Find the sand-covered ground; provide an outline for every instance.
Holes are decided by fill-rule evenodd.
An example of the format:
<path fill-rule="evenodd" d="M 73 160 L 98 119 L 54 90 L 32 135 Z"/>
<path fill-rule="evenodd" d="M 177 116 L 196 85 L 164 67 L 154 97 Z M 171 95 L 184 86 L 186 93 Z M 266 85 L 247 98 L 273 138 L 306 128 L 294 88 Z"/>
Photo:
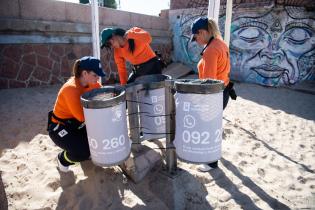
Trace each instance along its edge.
<path fill-rule="evenodd" d="M 222 154 L 222 158 L 219 162 L 219 168 L 207 173 L 198 172 L 195 165 L 178 161 L 178 166 L 183 169 L 176 178 L 170 179 L 161 172 L 163 167 L 161 163 L 156 165 L 139 184 L 135 184 L 122 173 L 120 167 L 101 168 L 88 161 L 73 167 L 70 173 L 62 173 L 57 171 L 55 158 L 60 149 L 53 144 L 46 132 L 47 112 L 52 109 L 59 86 L 23 89 L 0 90 L 0 167 L 2 182 L 0 178 L 0 208 L 5 208 L 6 200 L 10 209 L 76 209 L 80 210 L 95 209 L 198 209 L 301 209 L 306 208 L 315 209 L 315 95 L 304 93 L 282 88 L 269 88 L 248 84 L 237 84 L 236 88 L 239 96 L 236 101 L 230 101 L 224 113 L 224 136 Z M 7 196 L 3 196 L 3 185 Z"/>

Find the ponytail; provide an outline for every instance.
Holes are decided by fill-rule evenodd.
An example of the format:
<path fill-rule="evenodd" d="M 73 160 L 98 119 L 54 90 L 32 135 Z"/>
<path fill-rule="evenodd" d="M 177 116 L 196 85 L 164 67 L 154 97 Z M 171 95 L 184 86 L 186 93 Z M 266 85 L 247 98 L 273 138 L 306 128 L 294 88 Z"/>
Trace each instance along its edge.
<path fill-rule="evenodd" d="M 130 53 L 131 51 L 132 55 L 135 49 L 135 44 L 134 39 L 128 39 L 129 49 L 128 49 Z"/>
<path fill-rule="evenodd" d="M 79 68 L 80 61 L 78 58 L 78 61 L 77 59 L 73 65 L 72 72 L 73 76 L 75 76 L 75 78 L 80 78 L 82 71 L 83 70 Z"/>
<path fill-rule="evenodd" d="M 215 38 L 222 38 L 222 37 L 217 24 L 214 20 L 209 18 L 208 21 L 208 32 L 212 33 L 212 36 Z"/>

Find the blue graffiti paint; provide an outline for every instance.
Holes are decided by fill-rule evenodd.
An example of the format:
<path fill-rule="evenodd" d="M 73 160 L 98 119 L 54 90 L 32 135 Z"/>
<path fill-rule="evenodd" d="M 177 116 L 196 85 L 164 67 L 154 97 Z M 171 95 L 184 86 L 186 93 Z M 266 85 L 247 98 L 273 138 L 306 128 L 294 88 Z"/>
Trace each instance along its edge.
<path fill-rule="evenodd" d="M 290 18 L 284 9 L 275 15 L 273 11 L 257 18 L 249 17 L 240 17 L 233 21 L 237 26 L 232 33 L 231 49 L 238 49 L 243 56 L 242 60 L 238 60 L 240 69 L 232 65 L 232 69 L 236 71 L 240 71 L 242 78 L 233 78 L 249 82 L 257 83 L 270 86 L 287 85 L 291 85 L 303 80 L 311 78 L 312 70 L 313 67 L 304 65 L 304 68 L 300 68 L 297 61 L 303 57 L 304 62 L 309 63 L 310 59 L 304 54 L 315 51 L 315 44 L 311 42 L 315 35 L 314 28 L 308 24 L 312 20 Z M 231 57 L 235 56 L 234 51 L 231 51 Z"/>
<path fill-rule="evenodd" d="M 290 9 L 273 7 L 264 13 L 258 13 L 234 12 L 231 28 L 230 54 L 231 56 L 231 78 L 236 80 L 260 84 L 269 86 L 292 85 L 304 80 L 315 80 L 315 14 L 306 11 L 297 7 L 298 13 L 291 6 Z M 204 10 L 200 10 L 203 12 L 196 14 L 192 14 L 186 11 L 182 14 L 180 19 L 175 20 L 174 35 L 174 55 L 177 61 L 180 61 L 196 69 L 196 65 L 200 58 L 199 54 L 202 49 L 195 44 L 189 42 L 190 32 L 190 25 L 193 20 L 204 15 Z M 219 24 L 221 32 L 224 30 L 225 15 L 219 19 Z"/>

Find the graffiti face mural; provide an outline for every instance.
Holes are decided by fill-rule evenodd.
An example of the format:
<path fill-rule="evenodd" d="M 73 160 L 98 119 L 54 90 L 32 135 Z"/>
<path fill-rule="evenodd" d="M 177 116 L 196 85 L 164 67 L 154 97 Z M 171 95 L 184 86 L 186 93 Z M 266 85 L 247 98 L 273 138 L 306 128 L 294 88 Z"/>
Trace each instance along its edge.
<path fill-rule="evenodd" d="M 231 39 L 230 43 L 231 61 L 231 78 L 235 80 L 261 84 L 269 86 L 292 85 L 304 80 L 315 80 L 315 16 L 314 12 L 306 12 L 304 8 L 290 7 L 274 7 L 263 13 L 257 10 L 244 12 L 242 9 L 233 9 L 233 19 L 231 29 Z M 189 42 L 190 33 L 190 25 L 196 18 L 206 15 L 206 9 L 194 9 L 189 12 L 185 11 L 182 13 L 181 17 L 174 21 L 173 30 L 175 34 L 173 39 L 174 47 L 174 57 L 176 61 L 179 61 L 191 66 L 196 70 L 196 63 L 199 61 L 201 48 L 194 43 Z M 222 16 L 219 20 L 221 34 L 224 30 L 225 16 Z"/>
<path fill-rule="evenodd" d="M 194 9 L 194 12 L 191 14 L 187 13 L 187 11 L 184 11 L 181 15 L 177 15 L 173 17 L 171 17 L 173 23 L 172 26 L 173 31 L 175 35 L 173 38 L 174 48 L 174 52 L 173 57 L 175 57 L 175 61 L 179 61 L 186 64 L 187 65 L 189 65 L 196 70 L 196 64 L 199 62 L 200 58 L 200 53 L 203 49 L 195 42 L 190 42 L 191 32 L 191 25 L 195 19 L 204 15 L 201 14 L 205 14 L 206 10 L 204 9 Z"/>
<path fill-rule="evenodd" d="M 288 13 L 288 11 L 282 9 L 281 11 L 271 11 L 264 15 L 259 17 L 240 17 L 234 20 L 232 26 L 230 51 L 231 49 L 232 78 L 242 81 L 247 81 L 269 86 L 286 85 L 291 85 L 296 83 L 301 80 L 311 79 L 314 75 L 315 53 L 315 39 L 314 20 L 303 18 L 295 18 Z"/>

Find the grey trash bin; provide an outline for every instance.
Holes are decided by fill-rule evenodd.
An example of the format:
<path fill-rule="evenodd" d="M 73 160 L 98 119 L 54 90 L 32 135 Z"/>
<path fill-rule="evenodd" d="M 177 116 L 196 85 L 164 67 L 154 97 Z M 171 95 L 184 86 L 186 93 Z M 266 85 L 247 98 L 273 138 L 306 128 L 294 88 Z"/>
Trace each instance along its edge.
<path fill-rule="evenodd" d="M 131 142 L 128 136 L 126 113 L 126 105 L 125 92 L 123 88 L 119 86 L 115 87 L 110 86 L 106 86 L 99 89 L 95 89 L 86 93 L 81 96 L 81 102 L 83 107 L 88 138 L 92 161 L 97 165 L 102 166 L 106 166 L 117 165 L 121 163 L 129 157 L 131 150 Z"/>
<path fill-rule="evenodd" d="M 130 116 L 128 117 L 139 117 L 139 128 L 138 132 L 142 133 L 141 140 L 148 140 L 161 138 L 165 138 L 165 87 L 164 80 L 170 79 L 170 76 L 157 74 L 152 75 L 147 75 L 139 77 L 134 82 L 130 87 L 138 93 L 134 94 L 132 101 L 136 101 L 138 104 L 138 110 L 134 110 L 134 112 L 138 112 L 138 115 Z M 129 110 L 129 104 L 128 107 Z M 129 126 L 132 127 L 132 125 Z"/>
<path fill-rule="evenodd" d="M 178 157 L 185 161 L 195 163 L 208 163 L 216 161 L 221 158 L 222 124 L 223 110 L 223 95 L 224 85 L 222 81 L 216 80 L 200 80 L 179 80 L 175 81 L 175 88 L 176 92 L 174 96 L 175 97 L 176 111 L 176 129 L 174 143 Z"/>
<path fill-rule="evenodd" d="M 139 90 L 138 95 L 138 100 L 140 101 L 139 105 L 140 121 L 140 126 L 142 129 L 143 139 L 152 139 L 165 138 L 165 87 L 164 80 L 171 78 L 166 75 L 161 75 L 155 74 L 157 75 L 147 75 L 139 77 L 135 80 L 135 83 L 143 85 L 143 88 Z"/>

